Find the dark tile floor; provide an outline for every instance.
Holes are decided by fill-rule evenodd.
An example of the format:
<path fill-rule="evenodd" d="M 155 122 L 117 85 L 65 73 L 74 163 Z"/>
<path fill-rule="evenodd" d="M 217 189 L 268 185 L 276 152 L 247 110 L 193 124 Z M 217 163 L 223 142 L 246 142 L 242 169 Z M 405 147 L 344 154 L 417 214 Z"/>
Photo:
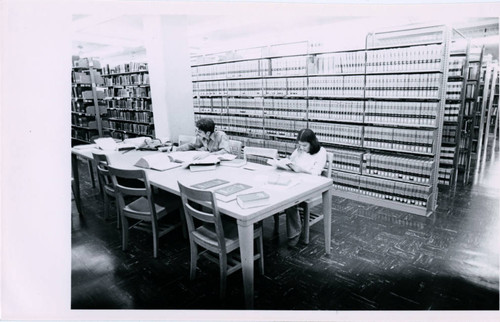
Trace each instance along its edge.
<path fill-rule="evenodd" d="M 473 185 L 460 186 L 454 191 L 440 191 L 438 211 L 430 219 L 333 197 L 332 255 L 325 255 L 322 233 L 322 223 L 312 228 L 310 244 L 291 248 L 286 246 L 284 218 L 282 216 L 279 235 L 273 234 L 273 219 L 265 220 L 264 229 L 265 274 L 255 276 L 255 310 L 499 310 L 499 228 L 500 162 L 497 151 L 485 162 L 481 171 L 475 174 Z M 72 222 L 72 272 L 71 309 L 244 309 L 241 272 L 228 277 L 228 295 L 225 303 L 218 300 L 218 266 L 205 260 L 200 261 L 196 280 L 189 281 L 189 251 L 187 242 L 180 231 L 175 231 L 161 239 L 158 259 L 153 259 L 150 235 L 137 231 L 131 233 L 129 250 L 121 251 L 120 236 L 115 220 L 103 219 L 102 200 L 90 183 L 86 164 L 81 164 L 82 188 L 84 215 L 79 217 L 73 205 Z"/>

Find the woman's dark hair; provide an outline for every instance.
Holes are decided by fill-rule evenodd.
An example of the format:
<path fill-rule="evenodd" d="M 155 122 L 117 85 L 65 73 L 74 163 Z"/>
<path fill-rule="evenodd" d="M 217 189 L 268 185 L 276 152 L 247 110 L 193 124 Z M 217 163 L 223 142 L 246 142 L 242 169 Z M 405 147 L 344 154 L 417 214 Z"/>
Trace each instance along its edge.
<path fill-rule="evenodd" d="M 198 129 L 204 132 L 207 132 L 214 133 L 215 125 L 213 120 L 209 118 L 202 118 L 198 120 L 197 120 L 195 124 Z"/>
<path fill-rule="evenodd" d="M 310 143 L 310 147 L 309 152 L 312 155 L 316 154 L 320 149 L 321 147 L 317 138 L 314 132 L 310 129 L 305 128 L 307 129 L 302 129 L 298 132 L 297 141 L 300 142 L 306 142 Z"/>

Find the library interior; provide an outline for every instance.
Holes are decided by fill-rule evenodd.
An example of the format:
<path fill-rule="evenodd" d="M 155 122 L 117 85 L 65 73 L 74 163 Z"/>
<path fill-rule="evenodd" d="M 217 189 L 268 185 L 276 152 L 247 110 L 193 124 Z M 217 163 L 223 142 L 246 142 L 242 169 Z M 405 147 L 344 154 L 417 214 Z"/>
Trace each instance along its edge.
<path fill-rule="evenodd" d="M 246 18 L 222 15 L 141 15 L 100 12 L 72 16 L 71 108 L 71 310 L 254 310 L 258 311 L 499 310 L 499 217 L 500 175 L 498 102 L 499 94 L 499 18 L 491 17 L 427 19 L 403 17 L 310 16 Z M 311 129 L 326 157 L 321 175 L 304 174 L 288 165 L 303 149 L 300 130 Z M 289 239 L 289 208 L 299 212 L 300 235 Z M 183 151 L 181 147 L 212 151 L 206 142 L 228 143 L 224 154 Z M 205 119 L 212 119 L 216 129 L 205 129 Z"/>

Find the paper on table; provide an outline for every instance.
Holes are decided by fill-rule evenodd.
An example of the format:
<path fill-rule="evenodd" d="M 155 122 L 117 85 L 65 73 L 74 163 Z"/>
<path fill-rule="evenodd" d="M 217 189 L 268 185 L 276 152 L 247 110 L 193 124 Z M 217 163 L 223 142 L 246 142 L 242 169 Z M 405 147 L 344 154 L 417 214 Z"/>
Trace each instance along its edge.
<path fill-rule="evenodd" d="M 78 150 L 82 150 L 95 148 L 99 147 L 95 144 L 86 144 L 84 145 L 78 145 L 73 147 L 73 149 Z"/>
<path fill-rule="evenodd" d="M 301 182 L 301 178 L 296 178 L 292 175 L 291 175 L 275 174 L 277 175 L 272 175 L 268 177 L 265 187 L 274 190 L 285 190 L 297 185 Z"/>
<path fill-rule="evenodd" d="M 193 160 L 195 156 L 206 153 L 207 152 L 197 151 L 177 151 L 175 152 L 169 152 L 168 155 L 171 159 L 172 161 L 181 163 L 188 162 L 192 161 Z"/>
<path fill-rule="evenodd" d="M 96 144 L 100 149 L 105 150 L 116 150 L 117 146 L 117 143 L 111 138 L 99 138 L 94 140 Z"/>
<path fill-rule="evenodd" d="M 108 137 L 106 138 L 99 138 L 94 140 L 97 146 L 101 149 L 107 151 L 116 151 L 124 149 L 135 149 L 136 147 L 135 145 L 123 142 L 121 142 L 117 143 L 114 139 Z"/>
<path fill-rule="evenodd" d="M 135 165 L 142 168 L 152 169 L 154 170 L 163 171 L 182 166 L 178 163 L 172 162 L 167 155 L 160 153 L 156 153 L 150 155 L 144 156 L 139 159 Z"/>
<path fill-rule="evenodd" d="M 237 167 L 241 167 L 247 164 L 246 160 L 242 159 L 233 159 L 235 160 L 227 161 L 221 161 L 220 164 L 222 166 Z"/>

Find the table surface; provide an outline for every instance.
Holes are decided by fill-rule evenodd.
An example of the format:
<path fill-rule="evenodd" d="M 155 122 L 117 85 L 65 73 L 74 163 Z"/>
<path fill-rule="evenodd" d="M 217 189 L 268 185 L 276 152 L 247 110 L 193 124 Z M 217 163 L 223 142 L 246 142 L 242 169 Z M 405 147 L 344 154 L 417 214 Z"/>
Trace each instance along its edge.
<path fill-rule="evenodd" d="M 253 187 L 240 193 L 243 194 L 252 191 L 266 191 L 270 196 L 269 203 L 262 206 L 244 209 L 239 206 L 235 200 L 227 202 L 217 202 L 219 209 L 222 213 L 237 219 L 244 290 L 246 306 L 249 310 L 253 308 L 254 288 L 253 282 L 254 274 L 253 224 L 301 202 L 322 195 L 324 220 L 325 246 L 326 253 L 330 255 L 331 227 L 331 202 L 332 180 L 324 177 L 278 170 L 270 166 L 249 163 L 243 167 L 237 168 L 217 165 L 216 170 L 192 172 L 188 169 L 179 167 L 163 171 L 146 170 L 150 184 L 175 194 L 179 195 L 178 180 L 188 186 L 214 179 L 222 179 L 229 182 L 211 189 L 217 189 L 235 183 L 244 183 Z M 119 168 L 129 168 L 138 169 L 134 164 L 142 157 L 154 153 L 160 153 L 155 151 L 131 151 L 127 152 L 105 152 L 108 156 L 110 165 Z M 93 160 L 92 152 L 103 153 L 103 151 L 95 149 L 86 149 L 72 148 L 74 177 L 77 184 L 77 196 L 79 200 L 78 168 L 76 164 L 77 156 Z M 281 186 L 269 184 L 268 179 L 278 175 L 289 176 L 292 182 L 289 186 Z"/>
<path fill-rule="evenodd" d="M 213 190 L 224 187 L 233 183 L 243 183 L 253 187 L 238 194 L 243 194 L 258 191 L 266 191 L 270 197 L 269 203 L 263 206 L 244 209 L 239 206 L 235 200 L 229 202 L 217 201 L 221 212 L 236 219 L 249 222 L 257 222 L 291 206 L 290 200 L 293 200 L 293 204 L 297 204 L 308 199 L 313 195 L 319 196 L 324 190 L 332 185 L 331 179 L 319 176 L 315 176 L 276 169 L 270 166 L 253 163 L 249 163 L 243 167 L 217 166 L 216 170 L 193 172 L 188 169 L 179 167 L 163 171 L 145 169 L 149 180 L 152 185 L 172 193 L 179 195 L 178 181 L 188 186 L 214 179 L 222 179 L 230 182 L 207 190 Z M 120 152 L 106 152 L 112 166 L 121 168 L 138 169 L 134 164 L 142 157 L 157 152 L 153 151 L 131 151 L 126 153 Z M 282 186 L 267 183 L 269 179 L 278 175 L 291 178 L 292 183 L 288 186 Z M 73 149 L 72 152 L 82 157 L 92 159 L 92 153 L 104 153 L 100 150 L 95 149 L 79 150 Z"/>

